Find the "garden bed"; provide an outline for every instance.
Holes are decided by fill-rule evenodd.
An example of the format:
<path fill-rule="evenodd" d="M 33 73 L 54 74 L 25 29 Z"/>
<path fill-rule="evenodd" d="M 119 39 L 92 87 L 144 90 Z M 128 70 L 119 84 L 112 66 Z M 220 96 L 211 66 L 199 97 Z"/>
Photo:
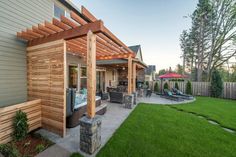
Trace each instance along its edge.
<path fill-rule="evenodd" d="M 30 133 L 23 139 L 19 141 L 13 141 L 6 144 L 0 145 L 0 152 L 6 157 L 10 156 L 11 157 L 33 157 L 37 155 L 39 153 L 45 150 L 49 147 L 54 144 L 54 143 L 43 137 L 39 134 L 34 133 Z"/>

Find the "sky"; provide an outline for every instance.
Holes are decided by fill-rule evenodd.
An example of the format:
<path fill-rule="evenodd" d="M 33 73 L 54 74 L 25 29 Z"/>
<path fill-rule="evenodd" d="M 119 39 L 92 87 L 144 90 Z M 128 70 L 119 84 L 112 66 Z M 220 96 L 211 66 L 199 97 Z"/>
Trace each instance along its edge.
<path fill-rule="evenodd" d="M 182 52 L 181 52 L 179 39 L 181 32 L 185 29 L 189 29 L 191 25 L 191 19 L 184 17 L 191 14 L 195 9 L 197 4 L 197 0 L 128 0 L 72 0 L 77 5 L 82 5 L 86 7 L 97 19 L 102 19 L 106 27 L 110 30 L 122 41 L 128 46 L 140 44 L 142 49 L 143 57 L 145 63 L 149 65 L 156 65 L 157 70 L 163 69 L 167 69 L 170 67 L 175 68 L 177 64 L 181 64 L 182 62 L 180 57 Z"/>

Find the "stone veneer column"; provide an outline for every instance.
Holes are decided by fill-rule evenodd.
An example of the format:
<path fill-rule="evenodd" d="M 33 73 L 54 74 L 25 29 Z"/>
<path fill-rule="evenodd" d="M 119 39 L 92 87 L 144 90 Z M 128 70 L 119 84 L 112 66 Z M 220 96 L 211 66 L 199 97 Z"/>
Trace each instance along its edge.
<path fill-rule="evenodd" d="M 133 98 L 134 96 L 133 104 L 136 105 L 137 103 L 137 92 L 133 92 Z"/>
<path fill-rule="evenodd" d="M 82 117 L 80 120 L 80 150 L 84 152 L 89 154 L 93 154 L 101 145 L 101 122 L 102 124 L 101 116 L 97 115 L 96 114 L 94 118 L 89 118 L 86 116 Z"/>
<path fill-rule="evenodd" d="M 132 94 L 128 95 L 130 94 L 128 94 L 124 96 L 124 107 L 130 109 L 134 108 L 133 107 L 134 101 L 134 95 Z"/>

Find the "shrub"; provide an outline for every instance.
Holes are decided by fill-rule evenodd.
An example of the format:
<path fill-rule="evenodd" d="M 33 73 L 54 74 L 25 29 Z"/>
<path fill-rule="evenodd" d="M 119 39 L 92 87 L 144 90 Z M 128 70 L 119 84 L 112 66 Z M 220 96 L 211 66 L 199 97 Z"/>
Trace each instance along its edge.
<path fill-rule="evenodd" d="M 19 157 L 20 156 L 19 152 L 15 147 L 10 144 L 1 144 L 0 147 L 0 152 L 3 156 L 8 157 Z"/>
<path fill-rule="evenodd" d="M 211 96 L 213 97 L 217 97 L 221 96 L 223 88 L 223 84 L 222 79 L 218 71 L 216 70 L 214 70 L 212 74 L 211 81 Z"/>
<path fill-rule="evenodd" d="M 164 85 L 164 89 L 169 89 L 169 86 L 167 82 L 165 82 Z"/>
<path fill-rule="evenodd" d="M 189 80 L 186 85 L 186 94 L 188 94 L 192 95 L 192 89 L 191 82 Z"/>
<path fill-rule="evenodd" d="M 16 115 L 13 122 L 14 133 L 13 134 L 16 141 L 17 139 L 17 141 L 25 138 L 28 132 L 28 123 L 27 123 L 28 121 L 26 113 L 25 113 L 20 110 L 16 112 Z"/>
<path fill-rule="evenodd" d="M 157 94 L 159 91 L 159 87 L 157 81 L 154 86 L 154 90 Z"/>
<path fill-rule="evenodd" d="M 37 153 L 39 153 L 45 150 L 45 146 L 42 144 L 38 144 L 35 149 Z"/>
<path fill-rule="evenodd" d="M 175 82 L 175 88 L 179 90 L 179 87 L 177 82 Z"/>

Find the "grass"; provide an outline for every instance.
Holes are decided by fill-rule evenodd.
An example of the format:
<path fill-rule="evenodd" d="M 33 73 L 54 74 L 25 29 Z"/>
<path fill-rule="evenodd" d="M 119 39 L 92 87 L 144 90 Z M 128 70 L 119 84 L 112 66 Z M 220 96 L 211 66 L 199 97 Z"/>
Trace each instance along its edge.
<path fill-rule="evenodd" d="M 78 153 L 73 153 L 69 156 L 72 157 L 84 157 Z"/>
<path fill-rule="evenodd" d="M 140 104 L 131 114 L 128 118 L 115 133 L 113 136 L 97 155 L 99 157 L 149 157 L 155 156 L 158 157 L 220 157 L 224 156 L 227 157 L 235 157 L 236 151 L 236 135 L 227 132 L 218 126 L 213 125 L 208 123 L 205 119 L 201 119 L 194 115 L 187 113 L 181 112 L 166 106 Z M 204 98 L 198 98 L 199 104 L 204 103 Z M 223 109 L 222 117 L 229 113 Z M 221 100 L 211 100 L 211 102 L 218 102 Z M 201 108 L 204 110 L 209 110 L 212 108 Z M 230 104 L 230 101 L 225 104 Z"/>
<path fill-rule="evenodd" d="M 175 105 L 176 108 L 181 109 L 185 111 L 196 113 L 196 114 L 201 115 L 209 119 L 216 121 L 226 128 L 230 128 L 231 129 L 236 130 L 236 101 L 234 100 L 230 100 L 214 98 L 206 97 L 197 97 L 197 101 L 194 102 L 189 104 Z"/>

